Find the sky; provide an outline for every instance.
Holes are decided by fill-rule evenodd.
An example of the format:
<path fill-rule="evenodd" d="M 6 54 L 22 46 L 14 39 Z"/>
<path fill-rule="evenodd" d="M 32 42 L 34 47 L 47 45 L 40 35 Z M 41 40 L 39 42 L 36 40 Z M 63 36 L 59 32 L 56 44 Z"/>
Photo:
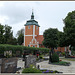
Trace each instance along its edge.
<path fill-rule="evenodd" d="M 65 18 L 69 12 L 71 12 L 75 10 L 75 1 L 0 1 L 0 23 L 3 25 L 7 24 L 7 25 L 12 27 L 14 37 L 16 37 L 17 31 L 23 28 L 24 28 L 24 24 L 26 24 L 26 21 L 31 19 L 32 10 L 33 8 L 34 16 L 35 20 L 39 22 L 38 23 L 40 26 L 39 34 L 42 35 L 43 35 L 43 32 L 47 29 L 52 28 L 56 28 L 60 31 L 63 31 L 64 23 L 63 24 L 63 19 L 65 19 Z"/>

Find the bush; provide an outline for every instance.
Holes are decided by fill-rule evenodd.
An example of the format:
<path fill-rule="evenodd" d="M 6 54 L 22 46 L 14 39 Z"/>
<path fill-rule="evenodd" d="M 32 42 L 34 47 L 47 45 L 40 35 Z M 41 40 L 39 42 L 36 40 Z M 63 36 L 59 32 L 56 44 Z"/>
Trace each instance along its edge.
<path fill-rule="evenodd" d="M 22 73 L 43 73 L 38 69 L 34 68 L 30 67 L 30 68 L 23 69 Z"/>
<path fill-rule="evenodd" d="M 4 51 L 10 51 L 11 50 L 12 51 L 12 55 L 15 56 L 16 55 L 16 51 L 20 51 L 20 57 L 22 55 L 24 50 L 28 50 L 33 54 L 34 51 L 37 50 L 41 52 L 42 53 L 43 52 L 48 53 L 50 49 L 46 48 L 41 48 L 29 47 L 18 45 L 14 45 L 4 44 L 0 44 L 0 54 L 4 55 Z"/>
<path fill-rule="evenodd" d="M 75 56 L 75 50 L 74 52 L 72 49 L 71 54 Z"/>
<path fill-rule="evenodd" d="M 54 53 L 52 56 L 52 62 L 59 62 L 59 55 L 58 57 L 57 53 Z"/>
<path fill-rule="evenodd" d="M 42 59 L 43 59 L 43 55 L 39 55 L 39 58 Z"/>
<path fill-rule="evenodd" d="M 62 52 L 62 55 L 65 56 L 65 52 Z"/>

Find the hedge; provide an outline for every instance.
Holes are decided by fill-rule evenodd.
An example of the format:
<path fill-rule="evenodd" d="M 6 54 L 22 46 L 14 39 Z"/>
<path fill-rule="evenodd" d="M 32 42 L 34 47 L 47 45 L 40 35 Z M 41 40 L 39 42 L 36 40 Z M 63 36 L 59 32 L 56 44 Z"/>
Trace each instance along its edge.
<path fill-rule="evenodd" d="M 35 50 L 39 50 L 41 53 L 46 52 L 44 53 L 48 53 L 50 49 L 46 48 L 41 48 L 29 47 L 18 45 L 14 45 L 4 44 L 0 44 L 0 54 L 4 54 L 4 51 L 8 51 L 11 50 L 14 55 L 16 52 L 16 51 L 20 51 L 21 53 L 22 54 L 24 50 L 28 50 L 32 52 Z"/>

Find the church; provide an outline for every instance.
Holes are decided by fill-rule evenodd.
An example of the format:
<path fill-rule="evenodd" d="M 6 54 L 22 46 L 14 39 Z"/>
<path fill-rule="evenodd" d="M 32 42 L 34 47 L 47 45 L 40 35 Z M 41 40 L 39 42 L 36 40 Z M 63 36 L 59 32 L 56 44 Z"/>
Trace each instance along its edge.
<path fill-rule="evenodd" d="M 43 35 L 39 35 L 39 30 L 40 26 L 36 20 L 34 18 L 34 14 L 32 10 L 31 18 L 32 19 L 28 20 L 24 26 L 25 26 L 25 27 L 24 31 L 25 29 L 24 34 L 24 46 L 31 47 L 45 48 L 43 44 L 42 43 L 42 42 L 44 39 Z M 58 47 L 54 49 L 56 53 L 57 51 L 61 52 L 65 52 L 67 48 L 65 47 Z"/>
<path fill-rule="evenodd" d="M 31 47 L 44 47 L 42 43 L 43 39 L 44 39 L 43 36 L 44 35 L 39 35 L 39 28 L 40 26 L 36 20 L 34 20 L 34 14 L 32 10 L 32 12 L 31 19 L 27 21 L 25 25 L 23 26 L 25 26 L 24 37 L 24 46 Z"/>

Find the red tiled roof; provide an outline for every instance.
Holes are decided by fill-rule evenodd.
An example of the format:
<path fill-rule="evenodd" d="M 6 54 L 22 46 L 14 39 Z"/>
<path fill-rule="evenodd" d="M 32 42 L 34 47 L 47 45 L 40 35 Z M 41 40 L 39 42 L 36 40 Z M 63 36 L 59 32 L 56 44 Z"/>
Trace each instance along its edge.
<path fill-rule="evenodd" d="M 43 39 L 44 39 L 43 35 L 39 35 L 35 37 L 36 39 L 39 43 L 40 44 L 42 44 Z"/>

